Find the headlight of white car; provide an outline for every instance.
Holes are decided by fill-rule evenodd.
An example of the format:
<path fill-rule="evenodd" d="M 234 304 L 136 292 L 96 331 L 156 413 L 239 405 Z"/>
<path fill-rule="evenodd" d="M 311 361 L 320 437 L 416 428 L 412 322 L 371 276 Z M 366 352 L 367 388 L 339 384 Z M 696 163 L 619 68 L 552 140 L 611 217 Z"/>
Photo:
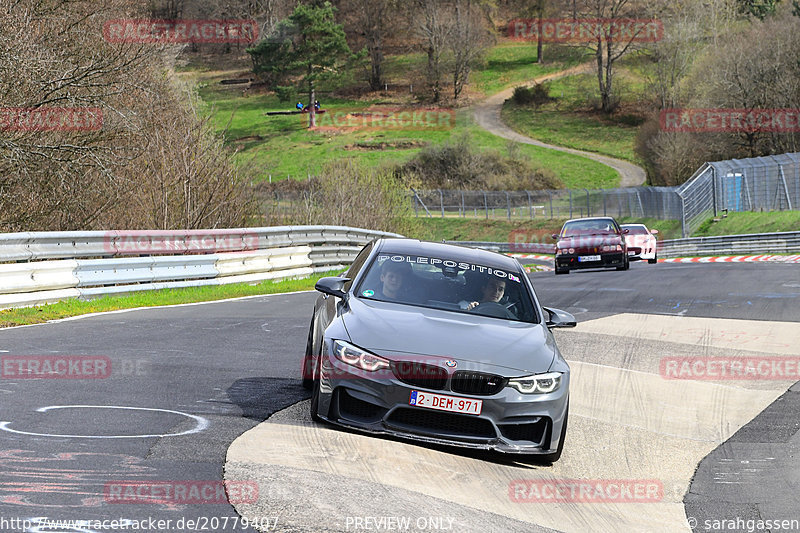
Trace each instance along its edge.
<path fill-rule="evenodd" d="M 553 392 L 559 388 L 561 383 L 562 373 L 556 372 L 549 372 L 551 373 L 539 374 L 525 377 L 510 379 L 507 386 L 512 387 L 524 394 L 544 394 Z"/>
<path fill-rule="evenodd" d="M 339 360 L 349 365 L 371 372 L 383 369 L 388 369 L 390 365 L 389 361 L 346 342 L 336 339 L 333 343 L 333 348 L 334 356 Z"/>

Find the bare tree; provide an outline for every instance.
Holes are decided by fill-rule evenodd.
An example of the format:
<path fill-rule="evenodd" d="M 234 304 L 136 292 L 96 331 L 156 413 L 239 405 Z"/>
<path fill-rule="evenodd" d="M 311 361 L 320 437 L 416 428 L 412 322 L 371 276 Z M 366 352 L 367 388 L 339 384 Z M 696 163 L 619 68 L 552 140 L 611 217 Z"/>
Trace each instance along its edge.
<path fill-rule="evenodd" d="M 347 0 L 342 3 L 340 11 L 349 20 L 344 24 L 349 33 L 357 35 L 366 47 L 368 54 L 370 69 L 368 80 L 370 87 L 373 91 L 380 90 L 384 82 L 384 49 L 387 38 L 391 35 L 396 34 L 400 20 L 398 14 L 400 7 L 397 0 Z M 359 43 L 355 48 L 359 48 L 363 45 Z"/>
<path fill-rule="evenodd" d="M 594 36 L 591 42 L 584 45 L 594 54 L 596 64 L 598 88 L 601 100 L 601 108 L 606 113 L 611 113 L 619 105 L 614 90 L 614 64 L 630 51 L 637 48 L 646 28 L 637 31 L 621 32 L 615 31 L 614 26 L 630 19 L 642 19 L 655 13 L 656 3 L 637 2 L 636 0 L 580 0 L 577 14 L 579 19 L 585 19 L 584 24 L 590 24 Z M 587 21 L 605 20 L 605 24 L 597 25 Z"/>
<path fill-rule="evenodd" d="M 682 12 L 676 14 L 671 20 L 665 21 L 665 35 L 663 39 L 650 46 L 652 62 L 652 70 L 646 74 L 648 85 L 658 104 L 659 109 L 677 107 L 679 100 L 680 83 L 688 73 L 695 59 L 703 46 L 703 27 L 696 13 Z"/>
<path fill-rule="evenodd" d="M 108 19 L 141 17 L 145 15 L 133 0 L 111 0 L 101 3 L 88 0 L 77 0 L 67 3 L 54 0 L 19 0 L 1 2 L 0 7 L 9 31 L 0 32 L 0 92 L 3 96 L 4 113 L 16 109 L 41 112 L 63 107 L 84 110 L 97 119 L 90 127 L 44 129 L 39 127 L 6 127 L 0 138 L 0 225 L 5 230 L 52 230 L 148 227 L 191 227 L 243 224 L 247 211 L 242 182 L 212 132 L 189 110 L 177 91 L 163 60 L 177 54 L 177 49 L 151 45 L 119 44 L 105 41 L 100 30 Z M 187 191 L 185 203 L 165 202 L 167 216 L 144 216 L 143 199 L 158 189 L 160 197 L 178 197 L 177 190 Z M 166 173 L 153 170 L 162 167 L 181 179 L 166 179 Z M 98 117 L 95 109 L 102 110 L 102 123 Z"/>
<path fill-rule="evenodd" d="M 426 74 L 426 82 L 434 104 L 440 101 L 442 92 L 443 57 L 453 29 L 452 16 L 448 0 L 414 0 L 415 10 L 414 32 L 420 39 L 427 57 Z"/>
<path fill-rule="evenodd" d="M 449 47 L 452 53 L 453 97 L 457 100 L 468 81 L 470 72 L 475 62 L 494 41 L 494 37 L 489 27 L 487 17 L 479 2 L 472 0 L 455 0 L 454 5 L 453 27 L 450 33 Z"/>

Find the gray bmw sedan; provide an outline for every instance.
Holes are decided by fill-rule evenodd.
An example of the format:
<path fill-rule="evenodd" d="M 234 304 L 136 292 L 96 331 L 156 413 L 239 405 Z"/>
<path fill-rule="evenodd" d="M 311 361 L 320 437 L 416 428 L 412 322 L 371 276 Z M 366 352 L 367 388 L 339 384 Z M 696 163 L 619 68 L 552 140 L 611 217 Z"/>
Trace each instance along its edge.
<path fill-rule="evenodd" d="M 569 406 L 570 372 L 556 345 L 550 328 L 575 326 L 575 319 L 566 312 L 542 307 L 522 266 L 516 259 L 498 253 L 452 245 L 404 239 L 382 239 L 364 246 L 344 277 L 321 278 L 315 288 L 322 293 L 315 304 L 303 366 L 304 385 L 312 390 L 311 417 L 373 434 L 386 434 L 413 440 L 491 450 L 505 453 L 538 455 L 545 463 L 559 460 L 564 444 Z"/>

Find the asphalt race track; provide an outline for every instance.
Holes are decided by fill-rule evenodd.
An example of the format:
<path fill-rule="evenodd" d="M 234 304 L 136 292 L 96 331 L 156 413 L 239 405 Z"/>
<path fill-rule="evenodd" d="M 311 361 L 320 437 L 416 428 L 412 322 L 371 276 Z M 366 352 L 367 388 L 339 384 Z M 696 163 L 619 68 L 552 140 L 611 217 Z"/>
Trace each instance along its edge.
<path fill-rule="evenodd" d="M 685 358 L 744 358 L 775 361 L 797 360 L 800 337 L 800 276 L 796 265 L 768 264 L 633 264 L 629 272 L 587 271 L 556 277 L 551 273 L 531 274 L 542 304 L 571 311 L 579 321 L 577 329 L 557 331 L 558 343 L 573 370 L 570 422 L 563 458 L 552 466 L 360 435 L 310 423 L 299 373 L 314 293 L 303 293 L 107 314 L 0 331 L 0 356 L 15 361 L 29 356 L 90 357 L 109 363 L 111 372 L 96 379 L 19 379 L 5 369 L 0 384 L 0 526 L 2 532 L 93 532 L 127 530 L 92 524 L 96 520 L 122 520 L 128 531 L 244 531 L 240 516 L 255 520 L 260 531 L 692 531 L 728 531 L 713 520 L 800 520 L 800 468 L 797 464 L 800 403 L 796 379 L 666 379 L 664 361 Z M 553 500 L 534 499 L 532 487 L 568 486 L 573 480 L 633 488 L 636 498 L 626 500 L 610 494 L 588 501 L 562 496 Z M 123 491 L 128 486 L 146 487 L 149 498 Z M 203 488 L 194 499 L 178 495 L 186 487 Z M 80 521 L 70 527 L 47 525 L 50 519 Z M 223 478 L 230 482 L 227 495 L 218 490 Z M 25 529 L 7 521 L 28 519 Z M 154 488 L 174 491 L 156 498 Z M 134 520 L 151 524 L 133 530 Z"/>

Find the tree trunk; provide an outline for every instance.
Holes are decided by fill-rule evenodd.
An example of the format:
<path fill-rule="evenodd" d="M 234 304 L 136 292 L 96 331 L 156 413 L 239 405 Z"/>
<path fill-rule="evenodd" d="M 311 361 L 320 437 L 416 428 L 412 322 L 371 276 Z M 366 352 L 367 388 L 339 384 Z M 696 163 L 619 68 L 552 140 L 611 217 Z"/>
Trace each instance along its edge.
<path fill-rule="evenodd" d="M 383 84 L 382 71 L 382 64 L 383 60 L 382 45 L 379 38 L 373 38 L 373 41 L 369 49 L 369 51 L 371 62 L 370 87 L 373 91 L 377 91 L 381 89 Z"/>
<path fill-rule="evenodd" d="M 429 47 L 427 52 L 428 58 L 428 81 L 432 94 L 433 103 L 438 103 L 440 99 L 440 77 L 437 53 L 432 46 Z"/>
<path fill-rule="evenodd" d="M 543 48 L 542 25 L 542 12 L 540 11 L 537 18 L 537 63 L 543 63 Z"/>

